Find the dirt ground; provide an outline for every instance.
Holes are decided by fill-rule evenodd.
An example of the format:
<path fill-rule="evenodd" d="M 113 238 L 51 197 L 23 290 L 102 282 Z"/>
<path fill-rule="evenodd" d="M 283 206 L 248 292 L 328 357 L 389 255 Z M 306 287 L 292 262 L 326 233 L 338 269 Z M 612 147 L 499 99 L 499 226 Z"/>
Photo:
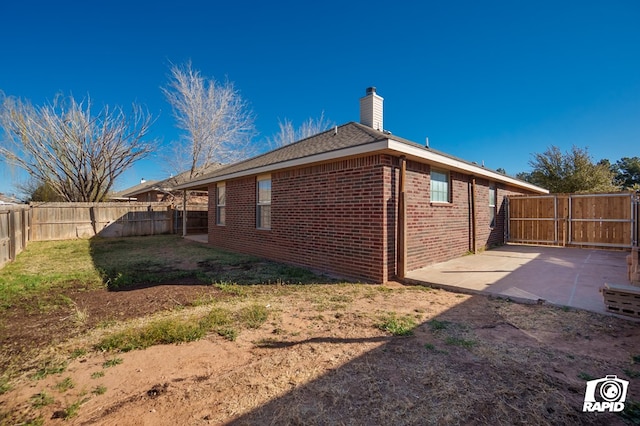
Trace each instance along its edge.
<path fill-rule="evenodd" d="M 16 372 L 9 383 L 11 389 L 0 396 L 0 423 L 125 425 L 228 424 L 632 424 L 640 421 L 640 323 L 581 311 L 538 305 L 522 305 L 503 300 L 398 285 L 263 286 L 254 288 L 251 297 L 230 295 L 215 287 L 185 282 L 172 285 L 157 285 L 116 292 L 101 290 L 67 293 L 69 300 L 59 309 L 44 313 L 30 308 L 28 303 L 12 308 L 2 317 L 0 365 L 3 370 Z M 125 353 L 100 353 L 91 349 L 96 340 L 119 327 L 146 321 L 145 316 L 179 316 L 206 311 L 213 306 L 240 306 L 250 299 L 269 308 L 269 320 L 256 330 L 243 330 L 234 342 L 213 334 L 199 341 L 177 345 L 161 345 Z M 586 381 L 612 374 L 630 382 L 624 414 L 582 413 Z M 381 318 L 390 314 L 411 316 L 418 324 L 411 337 L 394 336 L 378 327 Z M 49 359 L 68 359 L 66 370 L 35 380 L 34 371 Z M 37 404 L 36 396 L 46 394 L 52 398 L 47 404 Z M 66 378 L 74 387 L 64 390 L 60 385 Z"/>

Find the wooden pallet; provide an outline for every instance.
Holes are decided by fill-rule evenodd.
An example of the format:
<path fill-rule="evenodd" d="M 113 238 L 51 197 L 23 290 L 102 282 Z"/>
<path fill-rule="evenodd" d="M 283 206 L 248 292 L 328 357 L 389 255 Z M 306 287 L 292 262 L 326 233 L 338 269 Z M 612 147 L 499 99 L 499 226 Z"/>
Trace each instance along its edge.
<path fill-rule="evenodd" d="M 636 286 L 617 284 L 605 284 L 601 290 L 603 294 L 604 301 L 607 311 L 621 315 L 630 316 L 636 318 L 640 318 L 640 287 Z"/>

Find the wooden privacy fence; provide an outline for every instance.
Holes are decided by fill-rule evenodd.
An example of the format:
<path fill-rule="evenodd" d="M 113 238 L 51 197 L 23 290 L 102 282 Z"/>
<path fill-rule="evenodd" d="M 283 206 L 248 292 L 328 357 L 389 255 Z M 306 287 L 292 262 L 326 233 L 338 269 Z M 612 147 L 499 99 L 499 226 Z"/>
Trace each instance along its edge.
<path fill-rule="evenodd" d="M 14 259 L 26 246 L 28 241 L 28 234 L 30 215 L 28 206 L 0 205 L 0 268 L 9 261 Z"/>
<path fill-rule="evenodd" d="M 0 267 L 17 256 L 22 251 L 29 241 L 41 241 L 89 238 L 94 236 L 109 237 L 122 237 L 177 233 L 182 234 L 182 209 L 167 203 L 148 203 L 135 202 L 131 203 L 51 203 L 24 205 L 0 206 Z M 187 233 L 207 233 L 207 205 L 190 206 L 187 209 Z"/>
<path fill-rule="evenodd" d="M 61 240 L 79 238 L 87 238 L 97 235 L 105 237 L 121 237 L 143 235 L 165 234 L 173 232 L 172 207 L 165 203 L 49 203 L 38 205 L 32 205 L 31 230 L 30 241 Z"/>
<path fill-rule="evenodd" d="M 624 193 L 594 194 L 563 194 L 512 196 L 508 197 L 507 212 L 507 242 L 570 246 L 590 246 L 608 248 L 630 248 L 638 245 L 638 214 L 639 198 L 637 193 Z"/>
<path fill-rule="evenodd" d="M 208 205 L 192 205 L 187 207 L 187 234 L 201 234 L 208 233 Z M 182 218 L 184 213 L 181 206 L 177 206 L 174 212 L 174 233 L 181 235 L 183 226 L 183 220 Z"/>

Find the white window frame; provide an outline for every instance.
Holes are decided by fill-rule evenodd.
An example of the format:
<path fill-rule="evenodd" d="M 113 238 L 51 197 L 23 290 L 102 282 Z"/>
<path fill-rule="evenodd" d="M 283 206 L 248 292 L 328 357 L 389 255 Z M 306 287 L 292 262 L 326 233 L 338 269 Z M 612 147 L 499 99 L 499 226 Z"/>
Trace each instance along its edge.
<path fill-rule="evenodd" d="M 216 224 L 220 226 L 226 226 L 226 184 L 223 182 L 216 184 Z M 222 189 L 222 194 L 220 193 Z"/>
<path fill-rule="evenodd" d="M 446 204 L 451 203 L 451 179 L 450 172 L 436 169 L 432 169 L 430 175 L 430 201 L 433 203 L 439 203 Z M 434 175 L 440 175 L 438 177 L 443 176 L 446 178 L 446 182 L 442 180 L 434 179 Z M 446 188 L 442 191 L 441 187 L 443 183 L 446 184 Z M 447 197 L 443 197 L 444 194 Z"/>
<path fill-rule="evenodd" d="M 257 177 L 256 184 L 256 228 L 259 229 L 267 230 L 271 229 L 271 175 L 263 175 Z M 265 197 L 265 192 L 263 191 L 261 199 L 261 185 L 268 185 L 268 197 Z"/>

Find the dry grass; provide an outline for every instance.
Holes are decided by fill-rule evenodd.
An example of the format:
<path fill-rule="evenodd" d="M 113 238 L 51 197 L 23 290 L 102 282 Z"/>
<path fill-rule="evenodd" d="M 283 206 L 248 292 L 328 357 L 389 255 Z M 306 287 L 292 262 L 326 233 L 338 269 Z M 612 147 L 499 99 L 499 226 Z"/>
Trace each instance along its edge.
<path fill-rule="evenodd" d="M 459 295 L 417 287 L 342 284 L 320 285 L 242 285 L 218 280 L 189 304 L 127 321 L 102 321 L 80 335 L 51 347 L 37 348 L 0 379 L 0 425 L 31 421 L 63 424 L 65 418 L 81 424 L 122 424 L 133 418 L 146 423 L 162 422 L 166 424 L 457 424 L 631 424 L 640 422 L 640 328 L 637 323 L 576 310 L 567 311 L 547 306 L 514 304 L 506 301 Z M 628 407 L 623 416 L 586 414 L 580 411 L 587 379 L 613 374 L 630 381 Z M 179 258 L 179 250 L 167 254 L 174 265 L 196 265 L 201 248 L 189 248 L 186 258 Z M 72 303 L 70 321 L 87 326 L 95 317 Z M 246 260 L 228 259 L 235 274 L 247 274 Z M 123 253 L 110 260 L 106 245 L 101 255 L 107 263 L 119 261 Z M 100 352 L 145 348 L 127 353 Z M 162 360 L 149 369 L 148 359 Z M 149 394 L 151 384 L 163 391 Z M 282 271 L 296 277 L 298 271 Z M 119 250 L 129 242 L 118 242 Z M 210 258 L 205 267 L 214 268 Z"/>

